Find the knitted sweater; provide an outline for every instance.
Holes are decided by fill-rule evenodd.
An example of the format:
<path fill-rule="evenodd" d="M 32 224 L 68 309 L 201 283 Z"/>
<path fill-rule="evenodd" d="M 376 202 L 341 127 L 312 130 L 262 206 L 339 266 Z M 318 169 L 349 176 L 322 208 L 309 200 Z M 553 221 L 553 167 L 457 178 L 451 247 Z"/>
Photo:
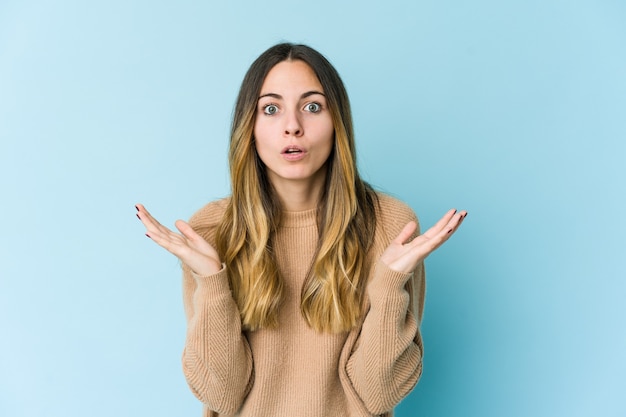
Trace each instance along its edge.
<path fill-rule="evenodd" d="M 300 312 L 300 295 L 317 243 L 316 211 L 284 212 L 274 242 L 275 257 L 284 285 L 283 301 L 279 313 L 278 328 L 253 331 L 242 331 L 239 311 L 230 291 L 226 267 L 212 276 L 197 276 L 183 264 L 183 294 L 188 326 L 182 361 L 185 376 L 192 391 L 203 404 L 205 417 L 230 416 L 253 417 L 391 416 L 393 408 L 412 390 L 421 375 L 423 348 L 419 327 L 423 309 L 425 285 L 423 263 L 411 274 L 393 271 L 377 259 L 409 220 L 417 220 L 411 209 L 403 203 L 388 196 L 379 194 L 380 206 L 371 257 L 372 265 L 366 291 L 364 314 L 358 326 L 347 332 L 337 334 L 319 333 L 309 327 Z M 211 244 L 215 245 L 215 233 L 227 203 L 224 199 L 206 205 L 191 218 L 190 225 Z"/>

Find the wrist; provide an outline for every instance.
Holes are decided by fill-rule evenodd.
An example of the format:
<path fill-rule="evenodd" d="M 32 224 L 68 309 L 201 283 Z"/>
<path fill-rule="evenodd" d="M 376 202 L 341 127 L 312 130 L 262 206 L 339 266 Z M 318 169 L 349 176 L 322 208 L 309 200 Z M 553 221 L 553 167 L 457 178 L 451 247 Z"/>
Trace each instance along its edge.
<path fill-rule="evenodd" d="M 202 277 L 212 276 L 224 269 L 225 265 L 217 262 L 211 262 L 206 264 L 194 266 L 189 266 L 194 275 Z"/>

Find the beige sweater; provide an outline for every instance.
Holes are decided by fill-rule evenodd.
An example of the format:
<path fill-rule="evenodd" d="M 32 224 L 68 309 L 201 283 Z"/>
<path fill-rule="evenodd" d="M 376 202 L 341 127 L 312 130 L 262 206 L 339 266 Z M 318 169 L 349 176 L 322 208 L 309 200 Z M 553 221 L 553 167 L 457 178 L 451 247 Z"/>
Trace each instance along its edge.
<path fill-rule="evenodd" d="M 338 334 L 318 333 L 308 327 L 299 310 L 301 289 L 318 240 L 315 211 L 285 212 L 274 243 L 278 266 L 285 283 L 284 299 L 279 315 L 279 328 L 270 330 L 242 331 L 239 311 L 230 291 L 226 268 L 212 276 L 197 276 L 183 265 L 183 294 L 188 327 L 183 359 L 184 374 L 192 391 L 204 405 L 204 416 L 283 417 L 392 416 L 392 410 L 413 388 L 421 375 L 423 349 L 419 328 L 423 309 L 425 285 L 423 264 L 412 274 L 395 272 L 377 259 L 409 220 L 417 220 L 411 209 L 400 201 L 381 194 L 377 228 L 372 253 L 372 267 L 366 291 L 366 313 L 358 326 L 349 332 Z M 226 200 L 219 200 L 205 206 L 191 218 L 190 225 L 212 245 L 215 241 L 215 231 L 226 205 Z"/>

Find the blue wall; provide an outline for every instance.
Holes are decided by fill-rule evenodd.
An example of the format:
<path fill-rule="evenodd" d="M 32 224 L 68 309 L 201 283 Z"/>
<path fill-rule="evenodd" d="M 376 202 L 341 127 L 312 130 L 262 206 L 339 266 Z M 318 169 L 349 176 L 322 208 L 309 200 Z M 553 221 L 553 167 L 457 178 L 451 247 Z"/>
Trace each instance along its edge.
<path fill-rule="evenodd" d="M 353 102 L 361 169 L 370 182 L 412 204 L 426 227 L 451 206 L 468 209 L 469 215 L 458 235 L 427 260 L 429 287 L 423 329 L 427 351 L 423 379 L 398 409 L 397 416 L 520 416 L 626 416 L 626 375 L 624 203 L 626 116 L 626 5 L 620 1 L 464 1 L 308 2 L 106 1 L 4 1 L 0 3 L 0 365 L 0 416 L 200 416 L 200 407 L 184 383 L 179 361 L 185 332 L 178 262 L 146 239 L 134 215 L 134 203 L 143 202 L 165 225 L 189 216 L 207 201 L 228 194 L 226 158 L 227 133 L 235 96 L 245 70 L 258 54 L 281 39 L 308 43 L 325 53 L 343 75 Z"/>

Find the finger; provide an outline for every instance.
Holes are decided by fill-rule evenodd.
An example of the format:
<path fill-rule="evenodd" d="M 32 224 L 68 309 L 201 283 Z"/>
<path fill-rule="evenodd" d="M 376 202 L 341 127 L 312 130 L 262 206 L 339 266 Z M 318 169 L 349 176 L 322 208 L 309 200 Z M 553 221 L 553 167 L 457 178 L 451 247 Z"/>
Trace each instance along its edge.
<path fill-rule="evenodd" d="M 430 228 L 422 235 L 430 239 L 435 236 L 445 228 L 457 213 L 456 209 L 451 209 L 438 221 Z"/>
<path fill-rule="evenodd" d="M 204 238 L 203 238 L 186 222 L 182 220 L 177 220 L 175 223 L 176 228 L 181 232 L 184 237 L 193 242 L 205 242 Z"/>
<path fill-rule="evenodd" d="M 454 233 L 463 217 L 461 213 L 455 213 L 445 225 L 433 238 L 438 237 L 444 236 L 448 236 Z"/>
<path fill-rule="evenodd" d="M 179 249 L 189 248 L 188 239 L 161 225 L 154 225 L 148 219 L 145 223 L 146 227 L 146 236 L 152 239 L 155 243 L 178 256 L 182 253 Z"/>
<path fill-rule="evenodd" d="M 445 229 L 448 234 L 453 234 L 458 228 L 463 221 L 467 214 L 466 210 L 456 213 L 450 220 L 448 224 Z"/>
<path fill-rule="evenodd" d="M 137 213 L 138 217 L 139 217 L 141 221 L 148 220 L 153 223 L 161 225 L 160 224 L 160 223 L 148 212 L 143 205 L 139 204 L 136 205 Z"/>
<path fill-rule="evenodd" d="M 402 245 L 410 238 L 417 228 L 417 226 L 416 222 L 412 221 L 411 221 L 405 225 L 398 235 L 392 242 L 393 243 L 397 244 Z"/>
<path fill-rule="evenodd" d="M 189 239 L 185 236 L 177 233 L 162 225 L 152 217 L 143 213 L 142 216 L 143 222 L 147 229 L 146 235 L 162 247 L 178 256 L 190 249 L 191 249 Z"/>
<path fill-rule="evenodd" d="M 412 262 L 417 262 L 424 259 L 446 242 L 458 228 L 460 224 L 468 213 L 464 211 L 453 215 L 448 222 L 438 233 L 433 233 L 434 226 L 428 231 L 432 234 L 429 238 L 424 235 L 422 235 L 413 240 L 410 244 L 404 246 L 409 248 L 408 257 L 412 258 Z"/>
<path fill-rule="evenodd" d="M 145 207 L 144 205 L 138 203 L 138 204 L 135 205 L 135 207 L 137 211 L 137 216 L 140 220 L 143 218 L 149 217 L 152 218 L 152 217 Z"/>
<path fill-rule="evenodd" d="M 148 233 L 147 235 L 157 244 L 176 256 L 182 260 L 190 253 L 191 249 L 187 243 L 185 238 L 173 232 L 168 233 Z"/>
<path fill-rule="evenodd" d="M 217 252 L 213 246 L 202 236 L 195 231 L 189 224 L 181 220 L 177 220 L 175 224 L 177 228 L 185 239 L 188 246 L 198 252 L 204 255 L 214 259 L 219 260 L 219 256 Z"/>
<path fill-rule="evenodd" d="M 456 231 L 461 224 L 462 224 L 465 219 L 467 215 L 467 211 L 463 211 L 459 212 L 459 214 L 460 217 L 459 220 L 456 225 L 454 231 Z M 453 231 L 452 233 L 454 233 Z"/>
<path fill-rule="evenodd" d="M 150 237 L 157 233 L 167 234 L 170 233 L 174 233 L 170 229 L 164 226 L 159 222 L 147 211 L 143 205 L 137 203 L 136 207 L 138 211 L 137 216 L 144 225 L 145 226 L 149 236 Z"/>
<path fill-rule="evenodd" d="M 456 231 L 460 225 L 465 216 L 466 216 L 467 212 L 463 211 L 461 212 L 455 213 L 446 225 L 442 230 L 430 239 L 428 243 L 430 248 L 429 253 L 433 251 L 439 247 L 449 239 Z"/>
<path fill-rule="evenodd" d="M 183 237 L 168 228 L 157 223 L 157 224 L 152 223 L 150 220 L 146 220 L 145 224 L 146 228 L 146 235 L 156 241 L 174 241 L 187 240 Z"/>

